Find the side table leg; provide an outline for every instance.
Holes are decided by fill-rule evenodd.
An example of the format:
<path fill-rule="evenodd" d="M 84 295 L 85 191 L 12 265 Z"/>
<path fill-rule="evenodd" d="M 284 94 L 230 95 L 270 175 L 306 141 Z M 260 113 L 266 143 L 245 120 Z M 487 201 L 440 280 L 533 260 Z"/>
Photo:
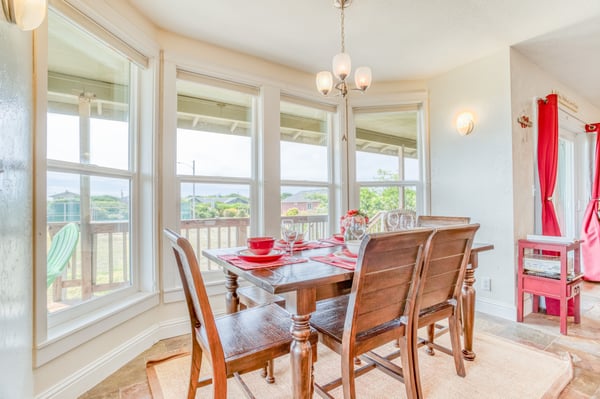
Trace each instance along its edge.
<path fill-rule="evenodd" d="M 462 293 L 463 322 L 464 348 L 462 351 L 464 360 L 473 361 L 476 356 L 472 349 L 473 339 L 474 317 L 476 292 L 473 286 L 475 281 L 474 273 L 477 263 L 476 258 L 474 258 L 470 267 L 466 270 Z"/>
<path fill-rule="evenodd" d="M 233 273 L 229 271 L 225 271 L 225 287 L 227 291 L 226 296 L 226 308 L 225 310 L 227 314 L 236 313 L 239 309 L 239 299 L 237 294 L 238 282 L 238 276 Z"/>
<path fill-rule="evenodd" d="M 292 315 L 292 334 L 293 338 L 290 355 L 292 376 L 293 394 L 293 399 L 307 399 L 312 397 L 313 374 L 312 361 L 312 355 L 311 344 L 309 340 L 310 332 L 309 322 L 310 318 L 310 314 L 306 315 Z"/>

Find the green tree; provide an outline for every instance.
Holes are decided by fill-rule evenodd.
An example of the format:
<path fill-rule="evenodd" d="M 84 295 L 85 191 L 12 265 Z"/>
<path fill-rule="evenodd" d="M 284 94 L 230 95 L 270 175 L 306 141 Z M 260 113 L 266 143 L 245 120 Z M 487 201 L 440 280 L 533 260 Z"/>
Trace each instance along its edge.
<path fill-rule="evenodd" d="M 287 216 L 296 216 L 300 214 L 299 209 L 294 207 L 287 210 L 286 215 Z"/>

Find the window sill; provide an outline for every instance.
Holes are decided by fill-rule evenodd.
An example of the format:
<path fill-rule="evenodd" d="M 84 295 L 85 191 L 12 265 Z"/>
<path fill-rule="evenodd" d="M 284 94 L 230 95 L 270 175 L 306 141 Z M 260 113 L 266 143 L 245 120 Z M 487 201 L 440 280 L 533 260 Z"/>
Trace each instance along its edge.
<path fill-rule="evenodd" d="M 154 307 L 159 304 L 159 297 L 158 293 L 139 292 L 118 303 L 114 303 L 99 310 L 72 320 L 49 329 L 47 339 L 36 346 L 35 367 L 41 366 L 80 345 L 91 340 L 105 332 Z"/>

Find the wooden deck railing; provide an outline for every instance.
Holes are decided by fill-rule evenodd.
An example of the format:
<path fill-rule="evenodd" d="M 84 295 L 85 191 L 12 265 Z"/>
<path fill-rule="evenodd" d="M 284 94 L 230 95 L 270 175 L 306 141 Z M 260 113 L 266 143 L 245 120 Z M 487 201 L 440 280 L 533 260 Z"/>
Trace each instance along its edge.
<path fill-rule="evenodd" d="M 88 299 L 131 284 L 129 222 L 94 222 L 86 226 L 80 226 L 81 235 L 78 246 L 69 264 L 61 276 L 54 282 L 49 291 L 50 297 L 54 302 L 74 303 Z M 217 266 L 200 255 L 203 249 L 244 246 L 250 233 L 250 218 L 212 218 L 214 219 L 181 220 L 181 234 L 189 240 L 197 254 L 203 271 L 217 270 Z M 296 216 L 288 217 L 302 224 L 310 239 L 325 238 L 329 233 L 328 215 L 317 215 L 315 216 Z M 66 222 L 48 223 L 48 245 L 54 235 Z"/>

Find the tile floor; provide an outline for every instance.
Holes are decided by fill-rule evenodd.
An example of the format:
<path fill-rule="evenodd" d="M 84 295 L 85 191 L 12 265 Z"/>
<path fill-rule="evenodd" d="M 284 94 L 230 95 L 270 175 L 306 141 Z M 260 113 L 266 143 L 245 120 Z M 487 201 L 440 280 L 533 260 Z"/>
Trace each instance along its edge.
<path fill-rule="evenodd" d="M 550 352 L 557 353 L 569 352 L 572 356 L 574 368 L 574 378 L 561 395 L 560 399 L 600 398 L 600 283 L 591 283 L 585 282 L 581 302 L 582 320 L 579 326 L 569 321 L 567 337 L 559 334 L 558 317 L 539 313 L 528 315 L 523 323 L 518 323 L 480 313 L 476 314 L 475 331 L 483 331 Z M 159 356 L 164 353 L 188 348 L 190 336 L 186 335 L 160 341 L 79 398 L 84 399 L 151 399 L 145 368 L 146 359 Z"/>

